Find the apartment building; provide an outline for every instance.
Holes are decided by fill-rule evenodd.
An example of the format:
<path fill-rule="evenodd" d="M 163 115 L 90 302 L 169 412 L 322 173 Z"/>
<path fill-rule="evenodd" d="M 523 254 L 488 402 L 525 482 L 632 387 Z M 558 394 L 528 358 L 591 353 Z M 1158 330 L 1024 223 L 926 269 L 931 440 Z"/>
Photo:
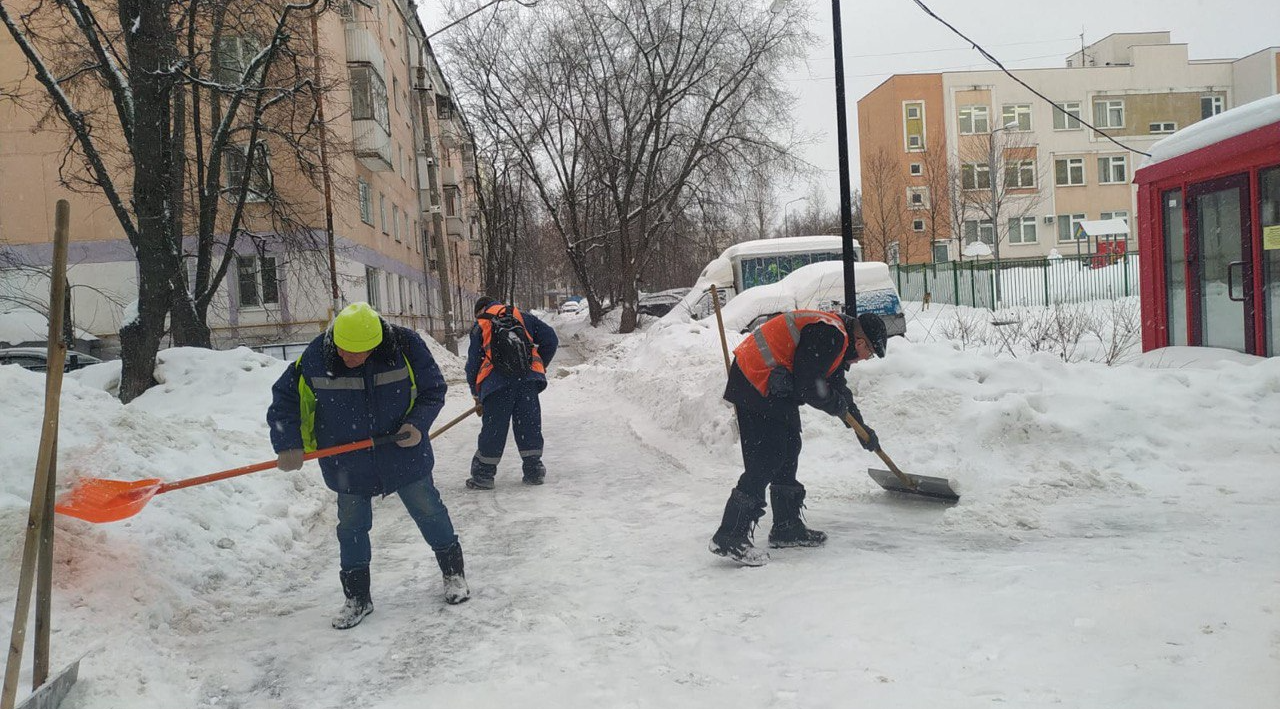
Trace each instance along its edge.
<path fill-rule="evenodd" d="M 1066 58 L 1065 67 L 1014 71 L 1023 81 L 1058 104 L 1059 111 L 998 70 L 895 75 L 857 102 L 864 205 L 888 202 L 899 207 L 865 211 L 868 233 L 883 232 L 888 236 L 865 244 L 869 258 L 903 262 L 942 262 L 997 249 L 1001 258 L 1043 257 L 1054 251 L 1065 255 L 1097 247 L 1076 229 L 1082 221 L 1119 219 L 1131 223 L 1137 196 L 1131 177 L 1153 144 L 1173 132 L 1235 106 L 1280 93 L 1280 47 L 1271 47 L 1237 59 L 1190 60 L 1187 45 L 1173 43 L 1169 32 L 1115 33 Z M 1133 246 L 1136 228 L 1106 237 Z M 1091 122 L 1106 134 L 1101 136 L 1085 128 L 1079 119 Z M 972 248 L 973 242 L 983 242 L 988 248 Z"/>
<path fill-rule="evenodd" d="M 471 321 L 469 305 L 480 292 L 478 178 L 473 137 L 431 48 L 413 0 L 352 0 L 318 16 L 317 27 L 324 73 L 333 79 L 333 88 L 323 94 L 323 110 L 332 135 L 325 172 L 331 185 L 327 195 L 275 150 L 264 151 L 262 169 L 254 171 L 255 190 L 290 190 L 299 214 L 319 242 L 327 240 L 326 212 L 333 214 L 334 272 L 323 252 L 291 253 L 285 239 L 272 239 L 271 223 L 253 222 L 254 239 L 238 239 L 233 263 L 208 315 L 215 347 L 306 341 L 327 327 L 334 305 L 330 279 L 336 276 L 340 304 L 367 299 L 391 321 L 426 331 L 441 340 L 465 332 Z M 38 114 L 31 103 L 4 99 L 0 96 L 0 248 L 28 263 L 48 263 L 55 201 L 68 198 L 72 205 L 69 279 L 75 288 L 71 314 L 77 326 L 101 338 L 110 354 L 128 304 L 137 297 L 137 265 L 130 245 L 104 199 L 92 192 L 71 192 L 59 184 L 59 170 L 67 139 L 62 124 Z M 0 89 L 32 89 L 24 57 L 6 33 L 0 33 Z M 230 37 L 216 47 L 220 63 L 234 67 L 249 56 L 248 41 Z"/>

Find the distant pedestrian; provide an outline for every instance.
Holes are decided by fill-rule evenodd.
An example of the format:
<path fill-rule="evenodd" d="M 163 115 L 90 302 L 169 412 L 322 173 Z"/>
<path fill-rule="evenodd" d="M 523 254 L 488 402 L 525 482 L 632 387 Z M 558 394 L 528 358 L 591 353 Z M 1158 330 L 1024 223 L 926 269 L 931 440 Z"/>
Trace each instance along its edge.
<path fill-rule="evenodd" d="M 267 415 L 273 447 L 278 453 L 278 468 L 288 471 L 302 467 L 304 452 L 391 434 L 401 434 L 405 438 L 389 445 L 323 458 L 319 462 L 326 484 L 337 493 L 341 584 L 347 601 L 331 623 L 338 630 L 353 627 L 373 610 L 370 591 L 372 496 L 397 494 L 434 552 L 443 576 L 445 602 L 456 605 L 469 599 L 461 547 L 448 512 L 431 478 L 434 458 L 427 432 L 443 406 L 447 386 L 422 337 L 414 331 L 385 322 L 367 303 L 357 302 L 342 310 L 327 331 L 313 340 L 298 360 L 288 367 L 273 387 L 273 400 Z"/>
<path fill-rule="evenodd" d="M 477 320 L 471 331 L 466 372 L 471 391 L 483 419 L 482 427 L 466 486 L 476 490 L 492 490 L 495 486 L 495 477 L 506 443 L 509 427 L 513 430 L 516 446 L 522 461 L 523 482 L 530 485 L 543 485 L 546 473 L 543 457 L 543 436 L 539 395 L 547 386 L 546 369 L 550 364 L 559 345 L 554 329 L 536 317 L 488 297 L 481 297 L 476 302 L 474 312 Z"/>
<path fill-rule="evenodd" d="M 817 547 L 826 542 L 827 534 L 806 527 L 801 518 L 806 492 L 796 476 L 801 445 L 799 406 L 806 403 L 841 419 L 847 411 L 861 424 L 863 420 L 845 380 L 845 374 L 850 364 L 885 354 L 887 336 L 883 321 L 875 314 L 862 314 L 856 318 L 822 311 L 798 310 L 773 317 L 757 328 L 735 350 L 724 398 L 735 405 L 745 470 L 727 501 L 720 527 L 711 539 L 710 551 L 748 566 L 758 566 L 768 562 L 768 553 L 753 546 L 750 535 L 765 510 L 764 492 L 768 486 L 773 507 L 773 523 L 769 538 L 770 547 Z M 861 445 L 871 452 L 879 448 L 876 432 L 863 424 L 870 438 Z"/>

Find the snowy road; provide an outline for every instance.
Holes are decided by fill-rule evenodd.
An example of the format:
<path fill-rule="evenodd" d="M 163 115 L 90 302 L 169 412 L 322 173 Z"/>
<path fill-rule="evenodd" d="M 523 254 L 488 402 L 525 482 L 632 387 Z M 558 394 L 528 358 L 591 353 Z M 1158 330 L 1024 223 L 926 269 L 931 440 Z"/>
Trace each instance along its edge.
<path fill-rule="evenodd" d="M 373 596 L 378 610 L 352 631 L 333 631 L 328 619 L 340 604 L 333 502 L 311 463 L 297 473 L 266 473 L 159 496 L 135 519 L 107 526 L 60 518 L 56 553 L 54 665 L 89 650 L 67 709 L 511 707 L 877 707 L 1272 708 L 1280 694 L 1279 482 L 1280 442 L 1260 434 L 1280 418 L 1280 360 L 1171 370 L 1067 365 L 1045 357 L 1003 361 L 937 344 L 895 343 L 893 357 L 857 368 L 852 387 L 887 449 L 904 469 L 956 479 L 964 496 L 957 507 L 897 500 L 880 491 L 863 472 L 877 459 L 858 448 L 842 425 L 807 411 L 800 477 L 810 490 L 808 522 L 832 535 L 825 549 L 775 551 L 764 569 L 740 569 L 705 551 L 740 464 L 727 409 L 718 400 L 723 374 L 718 337 L 704 324 L 675 324 L 624 338 L 556 322 L 567 344 L 544 398 L 548 485 L 524 487 L 510 446 L 493 494 L 462 487 L 479 422 L 472 418 L 437 441 L 436 479 L 461 534 L 474 598 L 460 607 L 444 606 L 435 559 L 395 497 L 375 502 Z M 247 352 L 165 351 L 160 386 L 126 407 L 104 392 L 93 368 L 67 382 L 59 459 L 64 475 L 174 479 L 253 462 L 267 445 L 262 415 L 282 363 Z M 15 367 L 0 367 L 0 396 L 19 435 L 0 438 L 0 537 L 19 538 L 38 436 L 43 379 Z M 470 405 L 463 386 L 454 384 L 442 421 Z M 17 546 L 10 540 L 0 582 L 15 588 Z M 770 516 L 755 535 L 763 544 Z"/>

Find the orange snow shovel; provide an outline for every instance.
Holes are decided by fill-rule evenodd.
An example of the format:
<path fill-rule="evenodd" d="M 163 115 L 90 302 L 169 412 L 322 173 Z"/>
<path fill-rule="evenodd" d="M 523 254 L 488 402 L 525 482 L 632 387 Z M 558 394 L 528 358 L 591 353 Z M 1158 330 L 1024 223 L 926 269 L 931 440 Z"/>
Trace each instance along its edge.
<path fill-rule="evenodd" d="M 878 447 L 875 452 L 890 470 L 868 468 L 868 475 L 883 488 L 889 491 L 915 495 L 950 502 L 958 502 L 959 494 L 954 491 L 948 479 L 936 477 L 909 475 L 900 470 L 883 450 Z M 843 419 L 855 432 L 861 441 L 868 440 L 868 433 L 851 414 L 846 412 Z"/>
<path fill-rule="evenodd" d="M 138 513 L 154 495 L 275 468 L 278 461 L 270 460 L 220 472 L 166 483 L 158 479 L 127 481 L 93 478 L 81 478 L 69 492 L 59 498 L 55 507 L 56 512 L 95 523 L 106 523 L 128 518 Z M 304 455 L 304 460 L 312 460 L 392 443 L 402 438 L 401 434 L 392 434 L 313 451 Z M 432 440 L 476 411 L 474 407 L 429 435 Z"/>

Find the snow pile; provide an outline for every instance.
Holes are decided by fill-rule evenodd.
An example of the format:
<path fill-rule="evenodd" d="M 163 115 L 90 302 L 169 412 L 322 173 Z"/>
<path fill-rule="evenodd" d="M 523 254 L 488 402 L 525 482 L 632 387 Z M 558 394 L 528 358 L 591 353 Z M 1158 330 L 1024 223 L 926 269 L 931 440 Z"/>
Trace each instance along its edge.
<path fill-rule="evenodd" d="M 443 344 L 434 339 L 426 332 L 418 331 L 425 341 L 432 356 L 441 370 L 442 375 L 447 382 L 452 384 L 466 381 L 465 369 L 466 353 L 470 339 L 466 337 L 460 338 L 458 342 L 459 354 L 455 355 Z"/>
<path fill-rule="evenodd" d="M 41 343 L 46 341 L 49 325 L 48 319 L 44 314 L 25 308 L 13 308 L 0 313 L 0 347 L 8 347 L 20 345 L 24 343 Z M 85 330 L 77 328 L 74 337 L 79 341 L 93 341 L 99 339 Z"/>

